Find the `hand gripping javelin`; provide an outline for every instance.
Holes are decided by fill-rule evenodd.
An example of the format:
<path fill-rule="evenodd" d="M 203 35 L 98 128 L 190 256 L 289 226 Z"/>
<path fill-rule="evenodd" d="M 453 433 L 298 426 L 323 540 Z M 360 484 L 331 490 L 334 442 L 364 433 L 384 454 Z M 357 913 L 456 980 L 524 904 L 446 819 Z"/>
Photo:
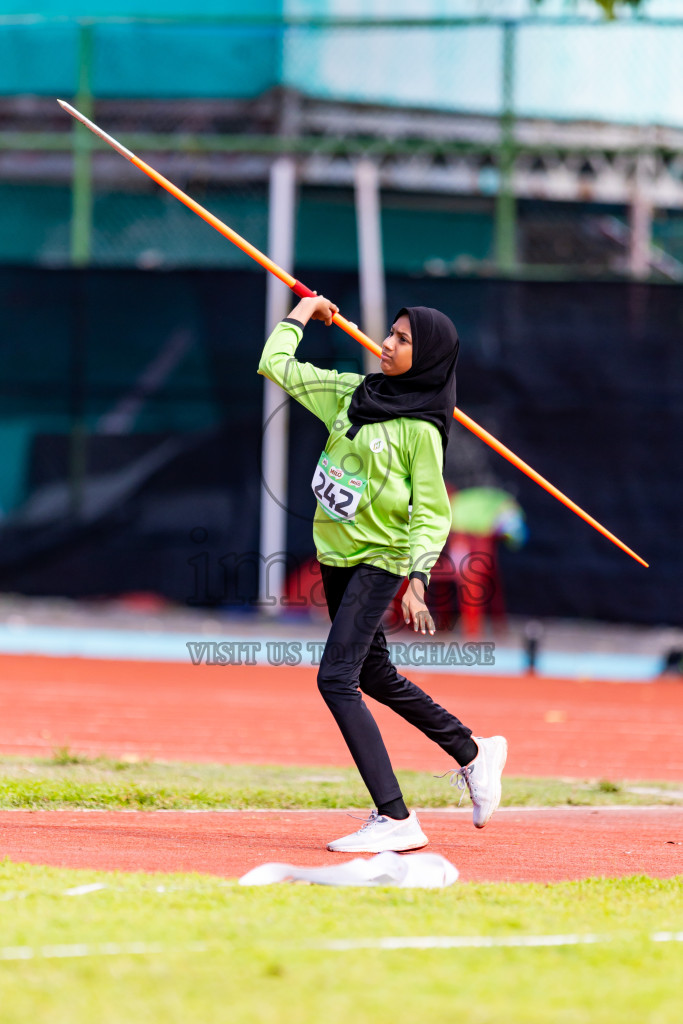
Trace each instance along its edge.
<path fill-rule="evenodd" d="M 282 268 L 148 164 L 125 147 L 64 100 L 57 100 L 61 107 L 157 183 L 286 285 L 299 297 L 313 297 L 315 293 Z M 455 406 L 453 413 L 454 418 L 600 533 L 643 566 L 648 567 L 647 563 L 630 548 L 492 435 Z M 333 316 L 333 322 L 375 355 L 380 356 L 381 348 L 342 315 L 338 313 Z"/>

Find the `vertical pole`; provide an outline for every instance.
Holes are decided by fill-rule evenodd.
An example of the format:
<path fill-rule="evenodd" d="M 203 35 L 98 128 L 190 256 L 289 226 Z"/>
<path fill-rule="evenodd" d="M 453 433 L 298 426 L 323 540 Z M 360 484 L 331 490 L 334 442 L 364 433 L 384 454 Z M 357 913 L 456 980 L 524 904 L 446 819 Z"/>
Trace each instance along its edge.
<path fill-rule="evenodd" d="M 75 121 L 73 129 L 73 163 L 71 241 L 71 261 L 74 266 L 83 266 L 89 262 L 91 255 L 93 194 L 92 177 L 91 135 L 83 125 Z M 93 26 L 91 22 L 81 22 L 79 26 L 77 107 L 88 117 L 92 117 L 93 111 L 92 80 Z"/>
<path fill-rule="evenodd" d="M 638 280 L 646 279 L 650 272 L 651 245 L 653 212 L 650 187 L 651 155 L 645 152 L 639 152 L 637 159 L 630 211 L 630 230 L 629 269 L 632 277 Z"/>
<path fill-rule="evenodd" d="M 377 164 L 370 159 L 362 158 L 355 164 L 355 200 L 358 246 L 361 317 L 363 331 L 377 342 L 381 342 L 386 332 L 386 304 L 381 225 L 381 205 L 379 171 Z M 377 357 L 364 348 L 364 368 L 366 373 L 378 371 Z"/>
<path fill-rule="evenodd" d="M 84 413 L 86 333 L 83 287 L 84 281 L 75 281 L 76 302 L 74 328 L 71 339 L 70 392 L 70 433 L 68 463 L 68 472 L 71 516 L 78 518 L 82 508 L 87 470 L 87 432 Z M 72 208 L 70 247 L 71 264 L 76 268 L 89 264 L 91 253 L 92 217 L 92 169 L 90 132 L 82 125 L 76 122 L 73 127 L 72 143 L 73 147 Z M 91 22 L 80 22 L 79 27 L 78 52 L 78 77 L 76 105 L 88 118 L 93 115 L 92 78 L 93 26 Z"/>
<path fill-rule="evenodd" d="M 496 203 L 495 218 L 495 240 L 496 260 L 499 270 L 506 272 L 514 270 L 517 261 L 516 252 L 516 205 L 513 182 L 514 160 L 514 90 L 516 27 L 514 23 L 508 21 L 503 24 L 503 58 L 501 131 L 499 163 L 499 186 Z"/>
<path fill-rule="evenodd" d="M 264 378 L 264 395 L 262 419 L 262 469 L 259 586 L 259 606 L 266 614 L 279 615 L 285 588 L 286 557 L 288 428 L 289 423 L 288 397 L 276 384 Z M 280 156 L 273 163 L 270 171 L 268 254 L 272 259 L 290 273 L 294 270 L 294 224 L 296 204 L 296 168 L 292 156 Z M 286 315 L 292 303 L 291 291 L 270 273 L 267 277 L 266 317 L 266 337 Z"/>

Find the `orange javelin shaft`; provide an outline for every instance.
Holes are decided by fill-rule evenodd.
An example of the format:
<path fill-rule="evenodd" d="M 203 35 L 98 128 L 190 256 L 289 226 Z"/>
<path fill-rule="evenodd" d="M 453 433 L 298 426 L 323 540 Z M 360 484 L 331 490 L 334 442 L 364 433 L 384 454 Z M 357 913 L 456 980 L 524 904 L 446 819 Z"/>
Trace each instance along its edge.
<path fill-rule="evenodd" d="M 60 106 L 186 206 L 290 288 L 299 297 L 313 297 L 315 293 L 278 265 L 236 232 L 190 197 L 166 178 L 65 101 L 57 100 Z M 463 412 L 456 407 L 452 410 L 454 418 L 604 536 L 643 566 L 648 567 L 648 563 L 519 457 Z M 333 318 L 333 322 L 369 350 L 379 357 L 382 348 L 338 312 Z"/>
<path fill-rule="evenodd" d="M 162 175 L 69 104 L 62 100 L 56 100 L 61 107 L 151 178 L 162 187 L 251 257 L 272 273 L 293 290 L 297 283 L 295 278 L 277 265 L 236 232 L 208 211 Z"/>

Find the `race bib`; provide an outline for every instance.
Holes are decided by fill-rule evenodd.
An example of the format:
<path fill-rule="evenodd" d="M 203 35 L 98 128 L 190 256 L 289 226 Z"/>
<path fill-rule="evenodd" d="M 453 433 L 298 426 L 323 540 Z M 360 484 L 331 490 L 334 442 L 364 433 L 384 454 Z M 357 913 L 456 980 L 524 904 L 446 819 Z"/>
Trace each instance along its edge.
<path fill-rule="evenodd" d="M 323 510 L 332 518 L 340 521 L 353 522 L 363 492 L 367 485 L 367 479 L 347 473 L 340 467 L 335 465 L 325 451 L 323 451 L 315 470 L 311 486 L 318 502 Z"/>

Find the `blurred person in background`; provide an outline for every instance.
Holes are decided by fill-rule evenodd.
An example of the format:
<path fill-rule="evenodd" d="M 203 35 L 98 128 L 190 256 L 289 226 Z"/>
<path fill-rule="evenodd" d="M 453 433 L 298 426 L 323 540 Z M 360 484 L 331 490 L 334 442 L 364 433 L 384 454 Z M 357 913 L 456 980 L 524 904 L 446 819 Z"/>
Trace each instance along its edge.
<path fill-rule="evenodd" d="M 503 622 L 505 615 L 504 595 L 498 557 L 498 546 L 502 541 L 510 550 L 518 550 L 526 543 L 527 529 L 523 511 L 514 497 L 500 488 L 492 487 L 474 487 L 461 490 L 450 490 L 451 532 L 444 553 L 441 581 L 446 578 L 449 565 L 457 592 L 462 634 L 465 638 L 471 639 L 481 635 L 486 614 L 494 622 Z"/>

